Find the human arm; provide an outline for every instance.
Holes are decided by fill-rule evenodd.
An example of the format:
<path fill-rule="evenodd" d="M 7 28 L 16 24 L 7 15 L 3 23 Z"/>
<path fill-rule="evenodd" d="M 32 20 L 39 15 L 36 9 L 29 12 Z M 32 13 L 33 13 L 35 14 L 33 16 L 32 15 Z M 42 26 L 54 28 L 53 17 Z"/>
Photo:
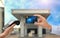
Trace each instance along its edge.
<path fill-rule="evenodd" d="M 4 38 L 10 34 L 12 32 L 13 28 L 16 24 L 12 24 L 10 27 L 6 28 L 4 32 L 1 34 L 0 33 L 0 38 Z"/>

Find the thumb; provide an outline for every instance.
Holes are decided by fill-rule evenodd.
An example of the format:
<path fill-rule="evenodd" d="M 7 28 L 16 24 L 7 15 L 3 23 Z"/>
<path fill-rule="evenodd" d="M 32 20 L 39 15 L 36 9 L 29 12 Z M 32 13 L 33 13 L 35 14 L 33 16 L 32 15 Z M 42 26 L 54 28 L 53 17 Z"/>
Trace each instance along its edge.
<path fill-rule="evenodd" d="M 41 26 L 44 24 L 42 23 L 35 22 L 34 25 Z"/>

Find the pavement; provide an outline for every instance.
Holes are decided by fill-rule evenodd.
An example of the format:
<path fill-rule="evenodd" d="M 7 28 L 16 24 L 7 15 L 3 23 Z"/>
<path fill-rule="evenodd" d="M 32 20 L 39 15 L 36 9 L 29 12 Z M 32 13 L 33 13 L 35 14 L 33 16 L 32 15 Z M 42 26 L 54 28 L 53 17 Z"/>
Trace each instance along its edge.
<path fill-rule="evenodd" d="M 51 34 L 47 34 L 42 37 L 43 38 L 60 38 L 60 36 L 58 35 Z M 17 35 L 10 35 L 6 38 L 19 38 L 19 34 L 15 34 Z"/>

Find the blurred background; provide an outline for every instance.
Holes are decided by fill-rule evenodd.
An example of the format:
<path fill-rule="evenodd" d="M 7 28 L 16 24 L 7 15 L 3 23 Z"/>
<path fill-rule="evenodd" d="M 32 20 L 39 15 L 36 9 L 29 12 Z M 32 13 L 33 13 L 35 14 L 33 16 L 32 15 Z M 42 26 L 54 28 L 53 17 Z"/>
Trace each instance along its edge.
<path fill-rule="evenodd" d="M 11 20 L 18 19 L 16 18 L 12 15 L 12 13 L 11 9 L 50 9 L 50 14 L 47 19 L 47 22 L 51 25 L 55 26 L 59 26 L 60 24 L 60 0 L 0 0 L 0 5 L 1 7 L 5 7 L 4 14 L 4 25 L 5 25 Z M 9 37 L 12 38 L 14 37 L 14 38 L 18 38 L 19 35 L 20 30 L 19 32 L 20 29 L 16 29 L 19 28 L 19 26 L 15 26 L 18 27 L 15 29 L 14 30 L 12 33 L 15 33 L 13 32 L 17 33 L 18 35 L 13 35 Z M 52 38 L 54 37 L 55 38 L 57 36 L 49 35 L 46 37 L 53 36 Z M 16 31 L 17 31 L 18 32 L 16 32 Z M 16 36 L 17 37 L 15 37 L 15 36 Z M 59 37 L 58 36 L 58 38 L 59 38 Z"/>

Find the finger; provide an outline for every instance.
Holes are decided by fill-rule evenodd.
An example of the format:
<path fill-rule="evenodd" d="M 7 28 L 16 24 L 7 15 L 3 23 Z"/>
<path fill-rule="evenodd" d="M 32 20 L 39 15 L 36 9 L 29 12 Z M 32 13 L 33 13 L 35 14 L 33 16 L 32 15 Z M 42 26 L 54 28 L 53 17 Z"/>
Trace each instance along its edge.
<path fill-rule="evenodd" d="M 39 14 L 35 14 L 34 16 L 38 16 L 39 18 L 43 18 L 43 16 Z"/>
<path fill-rule="evenodd" d="M 36 22 L 35 21 L 34 25 L 40 25 L 40 23 Z"/>
<path fill-rule="evenodd" d="M 35 22 L 34 25 L 43 26 L 43 23 L 41 23 Z"/>
<path fill-rule="evenodd" d="M 12 24 L 11 27 L 13 27 L 17 24 Z"/>
<path fill-rule="evenodd" d="M 15 24 L 11 25 L 13 26 L 17 25 Z"/>
<path fill-rule="evenodd" d="M 38 24 L 40 22 L 42 22 L 42 20 L 43 19 L 39 18 L 37 20 Z"/>

